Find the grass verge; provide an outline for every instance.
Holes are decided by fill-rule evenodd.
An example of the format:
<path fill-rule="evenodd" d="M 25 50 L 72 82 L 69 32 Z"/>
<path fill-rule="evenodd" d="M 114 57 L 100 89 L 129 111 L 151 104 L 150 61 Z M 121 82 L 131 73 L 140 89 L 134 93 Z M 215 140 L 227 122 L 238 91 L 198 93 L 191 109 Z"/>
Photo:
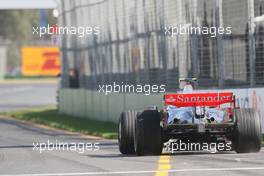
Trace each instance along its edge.
<path fill-rule="evenodd" d="M 85 118 L 79 118 L 63 114 L 58 113 L 56 109 L 53 106 L 52 108 L 48 107 L 49 108 L 35 108 L 23 110 L 7 112 L 5 113 L 1 113 L 1 115 L 7 116 L 13 118 L 21 120 L 29 121 L 38 124 L 40 124 L 52 127 L 69 131 L 74 132 L 79 132 L 85 134 L 97 136 L 106 138 L 111 139 L 117 138 L 117 133 L 118 125 L 114 123 L 108 122 L 102 122 Z"/>

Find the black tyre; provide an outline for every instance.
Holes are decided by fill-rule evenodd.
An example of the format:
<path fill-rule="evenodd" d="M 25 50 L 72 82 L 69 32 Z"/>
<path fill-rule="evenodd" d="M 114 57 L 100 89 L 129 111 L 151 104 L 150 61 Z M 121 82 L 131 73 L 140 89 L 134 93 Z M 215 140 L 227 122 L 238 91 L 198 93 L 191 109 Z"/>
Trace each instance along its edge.
<path fill-rule="evenodd" d="M 119 145 L 119 149 L 122 154 L 133 154 L 135 153 L 134 146 L 134 142 L 135 126 L 135 122 L 136 112 L 134 111 L 130 111 L 126 112 L 122 112 L 120 116 L 119 123 L 118 139 Z"/>
<path fill-rule="evenodd" d="M 135 137 L 135 150 L 137 155 L 160 155 L 162 152 L 163 147 L 162 136 L 162 129 L 160 126 L 160 114 L 158 111 L 154 110 L 146 110 L 139 114 L 138 115 L 136 120 Z"/>
<path fill-rule="evenodd" d="M 236 119 L 236 126 L 234 134 L 233 143 L 233 147 L 236 152 L 239 153 L 259 152 L 261 148 L 261 124 L 260 119 L 258 114 L 254 109 L 250 108 L 246 108 L 244 109 L 236 109 L 234 114 Z"/>

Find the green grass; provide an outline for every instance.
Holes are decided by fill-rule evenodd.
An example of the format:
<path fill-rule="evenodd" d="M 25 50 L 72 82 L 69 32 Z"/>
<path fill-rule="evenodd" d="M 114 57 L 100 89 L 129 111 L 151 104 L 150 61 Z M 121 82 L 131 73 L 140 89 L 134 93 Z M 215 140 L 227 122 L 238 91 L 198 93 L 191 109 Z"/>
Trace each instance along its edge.
<path fill-rule="evenodd" d="M 80 118 L 74 117 L 67 115 L 58 113 L 56 109 L 52 107 L 53 108 L 47 107 L 49 108 L 38 108 L 16 111 L 14 111 L 0 114 L 13 118 L 32 122 L 38 124 L 46 125 L 52 127 L 69 131 L 74 132 L 80 132 L 86 134 L 112 139 L 117 137 L 117 133 L 118 125 L 114 123 L 108 122 L 102 122 L 85 118 Z"/>

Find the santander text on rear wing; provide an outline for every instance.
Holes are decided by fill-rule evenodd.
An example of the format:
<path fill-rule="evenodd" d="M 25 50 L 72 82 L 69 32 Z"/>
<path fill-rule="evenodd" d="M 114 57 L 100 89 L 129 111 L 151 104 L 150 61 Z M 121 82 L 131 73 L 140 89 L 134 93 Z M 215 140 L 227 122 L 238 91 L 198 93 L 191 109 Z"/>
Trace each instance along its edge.
<path fill-rule="evenodd" d="M 178 107 L 197 106 L 219 106 L 222 104 L 230 103 L 234 105 L 235 103 L 235 99 L 232 92 L 222 92 L 220 93 L 201 93 L 181 94 L 165 94 L 164 97 L 164 101 L 166 105 L 172 105 Z"/>

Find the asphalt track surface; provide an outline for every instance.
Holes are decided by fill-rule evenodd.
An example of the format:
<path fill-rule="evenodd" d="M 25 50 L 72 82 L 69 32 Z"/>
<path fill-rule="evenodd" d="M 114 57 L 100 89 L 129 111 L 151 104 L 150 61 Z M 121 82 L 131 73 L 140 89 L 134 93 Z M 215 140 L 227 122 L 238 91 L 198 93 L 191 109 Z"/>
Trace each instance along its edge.
<path fill-rule="evenodd" d="M 31 81 L 32 82 L 21 81 L 20 83 L 12 82 L 8 82 L 0 83 L 0 112 L 20 109 L 34 107 L 49 105 L 55 105 L 56 103 L 56 94 L 57 84 L 54 82 L 43 82 L 35 83 Z"/>
<path fill-rule="evenodd" d="M 117 141 L 111 140 L 95 139 L 77 134 L 72 134 L 61 131 L 44 128 L 27 123 L 20 122 L 4 118 L 0 118 L 0 175 L 47 176 L 59 175 L 63 176 L 94 175 L 154 175 L 158 176 L 175 175 L 203 175 L 207 176 L 216 175 L 231 175 L 253 175 L 260 176 L 264 175 L 264 150 L 262 149 L 260 153 L 242 154 L 237 154 L 234 152 L 224 152 L 213 154 L 209 152 L 188 152 L 164 153 L 160 156 L 148 156 L 140 157 L 132 155 L 121 155 L 118 150 Z M 46 88 L 40 88 L 39 85 L 25 85 L 31 88 L 22 90 L 10 96 L 10 91 L 0 95 L 1 99 L 0 103 L 3 110 L 9 110 L 11 109 L 42 105 L 50 102 L 54 102 L 54 97 L 50 100 L 44 98 L 45 102 L 41 99 L 36 100 L 35 98 L 29 96 L 36 96 L 39 92 L 43 97 L 54 94 L 54 90 L 50 89 L 56 89 L 54 85 L 46 85 Z M 13 97 L 18 99 L 18 104 L 13 100 L 6 99 L 5 102 L 1 97 Z M 25 97 L 26 103 L 19 101 Z M 10 86 L 5 88 L 12 90 Z M 1 84 L 0 90 L 4 89 Z M 41 89 L 34 91 L 31 89 Z M 40 142 L 42 147 L 40 152 Z M 84 143 L 86 145 L 83 149 Z"/>

